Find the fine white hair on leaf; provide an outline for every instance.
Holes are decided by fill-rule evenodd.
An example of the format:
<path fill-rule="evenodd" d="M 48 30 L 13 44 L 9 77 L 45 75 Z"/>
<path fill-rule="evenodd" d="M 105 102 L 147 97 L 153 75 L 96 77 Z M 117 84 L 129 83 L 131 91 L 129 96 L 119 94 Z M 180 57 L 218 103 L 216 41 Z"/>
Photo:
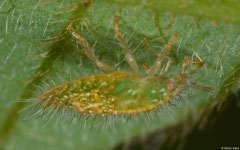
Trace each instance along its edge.
<path fill-rule="evenodd" d="M 5 32 L 7 35 L 8 33 L 8 17 L 7 15 L 6 19 Z"/>
<path fill-rule="evenodd" d="M 5 59 L 3 65 L 6 65 L 7 62 L 10 58 L 16 49 L 18 44 L 16 43 L 15 43 L 12 49 Z"/>
<path fill-rule="evenodd" d="M 20 14 L 17 20 L 15 27 L 15 31 L 17 31 L 19 22 L 21 20 L 22 14 Z"/>
<path fill-rule="evenodd" d="M 4 5 L 8 0 L 6 0 L 2 2 L 0 6 L 0 11 Z"/>
<path fill-rule="evenodd" d="M 43 32 L 43 36 L 45 36 L 49 23 L 52 17 L 50 16 L 48 19 Z"/>

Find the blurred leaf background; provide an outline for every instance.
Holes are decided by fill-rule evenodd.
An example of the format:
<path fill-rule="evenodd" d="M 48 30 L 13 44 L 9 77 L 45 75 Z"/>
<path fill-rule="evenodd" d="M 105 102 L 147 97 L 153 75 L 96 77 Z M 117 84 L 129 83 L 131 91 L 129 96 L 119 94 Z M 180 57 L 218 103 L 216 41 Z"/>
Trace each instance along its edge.
<path fill-rule="evenodd" d="M 38 150 L 47 149 L 55 150 L 78 149 L 90 150 L 113 149 L 118 143 L 129 140 L 130 138 L 165 128 L 192 117 L 199 119 L 201 112 L 211 109 L 211 105 L 222 103 L 230 92 L 239 88 L 240 68 L 240 36 L 239 32 L 240 18 L 240 2 L 236 0 L 218 0 L 214 1 L 206 0 L 167 0 L 152 0 L 142 1 L 134 0 L 126 1 L 109 0 L 97 1 L 73 0 L 34 0 L 30 1 L 24 0 L 1 0 L 0 5 L 0 135 L 0 147 L 9 150 L 34 149 Z M 54 86 L 53 82 L 58 85 L 70 80 L 101 73 L 93 64 L 79 54 L 80 45 L 66 32 L 66 28 L 69 23 L 73 23 L 78 27 L 78 31 L 85 37 L 100 59 L 116 67 L 120 70 L 130 70 L 124 60 L 124 55 L 114 34 L 112 18 L 118 18 L 120 23 L 119 27 L 130 47 L 140 66 L 146 64 L 151 65 L 156 58 L 148 49 L 147 45 L 143 42 L 143 38 L 147 37 L 155 48 L 159 50 L 165 41 L 169 39 L 175 31 L 179 34 L 179 38 L 174 44 L 170 55 L 173 59 L 173 65 L 170 74 L 174 74 L 179 70 L 184 58 L 200 57 L 206 64 L 204 68 L 193 77 L 192 81 L 199 83 L 204 86 L 213 86 L 217 89 L 212 93 L 188 89 L 184 92 L 187 96 L 177 101 L 173 101 L 174 105 L 167 104 L 155 112 L 127 118 L 114 116 L 106 118 L 102 117 L 86 117 L 79 115 L 75 116 L 67 112 L 59 112 L 48 122 L 49 116 L 42 116 L 26 118 L 31 112 L 31 108 L 21 111 L 30 104 L 18 101 L 29 99 L 37 99 L 42 92 Z"/>

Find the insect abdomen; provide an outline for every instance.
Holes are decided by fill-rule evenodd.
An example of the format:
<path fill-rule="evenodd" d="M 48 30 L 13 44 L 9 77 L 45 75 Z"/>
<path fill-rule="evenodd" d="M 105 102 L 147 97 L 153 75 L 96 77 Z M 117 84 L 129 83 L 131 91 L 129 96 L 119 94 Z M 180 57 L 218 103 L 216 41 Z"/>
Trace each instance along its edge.
<path fill-rule="evenodd" d="M 164 86 L 156 83 L 146 84 L 142 81 L 143 78 L 139 76 L 135 76 L 125 72 L 118 72 L 110 74 L 105 74 L 83 78 L 73 81 L 64 84 L 58 87 L 52 89 L 47 92 L 41 97 L 40 102 L 44 103 L 43 109 L 53 106 L 56 108 L 64 108 L 75 109 L 81 113 L 90 114 L 118 114 L 135 113 L 150 110 L 157 106 L 162 99 L 164 90 Z"/>

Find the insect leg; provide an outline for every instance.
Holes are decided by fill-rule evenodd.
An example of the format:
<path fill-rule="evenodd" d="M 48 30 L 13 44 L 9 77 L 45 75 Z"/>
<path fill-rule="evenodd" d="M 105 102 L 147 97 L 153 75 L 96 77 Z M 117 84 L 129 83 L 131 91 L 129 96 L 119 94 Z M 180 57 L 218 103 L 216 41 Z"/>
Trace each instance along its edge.
<path fill-rule="evenodd" d="M 202 68 L 204 66 L 204 62 L 198 59 L 195 61 L 193 63 L 191 59 L 185 59 L 183 65 L 182 64 L 181 74 L 184 74 L 188 77 L 192 76 L 192 75 Z M 197 66 L 197 67 L 189 72 L 190 73 L 186 73 L 186 71 L 190 64 L 198 65 Z"/>
<path fill-rule="evenodd" d="M 166 57 L 168 60 L 168 61 L 164 70 L 164 74 L 167 74 L 169 71 L 172 61 L 170 57 L 166 56 Z"/>
<path fill-rule="evenodd" d="M 181 74 L 185 74 L 187 69 L 192 62 L 192 60 L 188 59 L 184 59 L 184 61 L 182 65 L 181 72 Z"/>
<path fill-rule="evenodd" d="M 174 33 L 174 34 L 170 39 L 167 44 L 166 43 L 162 51 L 163 52 L 158 53 L 152 50 L 154 49 L 152 47 L 146 39 L 145 40 L 147 44 L 154 53 L 155 54 L 159 57 L 157 59 L 149 70 L 148 72 L 148 76 L 154 76 L 159 70 L 161 66 L 161 64 L 163 60 L 167 55 L 171 49 L 171 45 L 174 43 L 178 36 L 177 33 Z M 168 68 L 170 65 L 169 63 L 169 65 Z M 168 72 L 168 69 L 167 70 Z"/>
<path fill-rule="evenodd" d="M 124 53 L 125 53 L 127 62 L 135 74 L 137 74 L 139 69 L 138 66 L 138 65 L 134 57 L 133 57 L 129 48 L 121 33 L 119 31 L 119 24 L 117 19 L 113 19 L 113 21 L 115 29 L 115 33 L 118 39 L 122 46 Z"/>
<path fill-rule="evenodd" d="M 92 61 L 99 69 L 106 73 L 111 73 L 115 71 L 115 69 L 111 66 L 99 60 L 96 56 L 92 48 L 90 47 L 89 46 L 86 40 L 78 33 L 76 33 L 72 27 L 72 24 L 69 24 L 67 28 L 67 30 L 71 32 L 71 33 L 79 42 L 85 49 L 85 51 L 84 51 L 88 59 Z"/>

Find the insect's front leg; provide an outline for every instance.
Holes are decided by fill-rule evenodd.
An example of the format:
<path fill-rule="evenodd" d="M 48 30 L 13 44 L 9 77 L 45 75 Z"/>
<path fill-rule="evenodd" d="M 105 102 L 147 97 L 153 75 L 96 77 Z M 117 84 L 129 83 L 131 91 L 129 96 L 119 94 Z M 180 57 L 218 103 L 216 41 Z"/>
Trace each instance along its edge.
<path fill-rule="evenodd" d="M 182 65 L 181 72 L 181 74 L 185 74 L 187 69 L 191 63 L 193 61 L 189 59 L 184 59 L 184 61 Z"/>
<path fill-rule="evenodd" d="M 185 59 L 181 69 L 181 74 L 184 74 L 188 77 L 192 76 L 192 75 L 202 68 L 204 66 L 204 62 L 198 59 L 194 61 L 193 61 L 190 59 Z M 191 64 L 197 65 L 196 68 L 195 68 L 188 73 L 186 71 L 189 67 L 190 63 Z"/>

